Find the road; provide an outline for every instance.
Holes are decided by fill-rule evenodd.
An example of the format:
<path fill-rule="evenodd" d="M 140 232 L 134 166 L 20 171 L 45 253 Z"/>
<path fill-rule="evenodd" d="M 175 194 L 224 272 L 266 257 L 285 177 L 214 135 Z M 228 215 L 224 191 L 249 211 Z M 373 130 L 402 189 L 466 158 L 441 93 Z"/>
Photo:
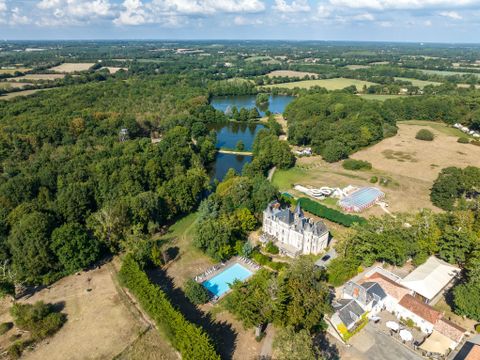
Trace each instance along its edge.
<path fill-rule="evenodd" d="M 354 336 L 349 342 L 351 346 L 348 348 L 342 345 L 337 345 L 340 350 L 341 360 L 422 360 L 422 357 L 394 339 L 387 335 L 376 330 L 373 324 L 368 324 L 362 331 Z"/>

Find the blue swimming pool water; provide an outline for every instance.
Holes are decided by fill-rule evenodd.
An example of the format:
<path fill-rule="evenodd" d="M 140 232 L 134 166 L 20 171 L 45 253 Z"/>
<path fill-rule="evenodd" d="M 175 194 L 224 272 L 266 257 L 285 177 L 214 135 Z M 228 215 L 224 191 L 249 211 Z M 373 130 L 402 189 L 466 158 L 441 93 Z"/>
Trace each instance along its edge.
<path fill-rule="evenodd" d="M 358 190 L 341 200 L 341 204 L 348 206 L 358 206 L 360 207 L 370 203 L 373 201 L 378 199 L 384 196 L 384 193 L 378 189 L 373 187 L 366 187 Z"/>
<path fill-rule="evenodd" d="M 238 263 L 233 265 L 209 280 L 203 282 L 203 286 L 216 296 L 221 296 L 230 289 L 230 285 L 236 280 L 242 281 L 246 279 L 252 275 L 252 272 L 247 269 Z"/>

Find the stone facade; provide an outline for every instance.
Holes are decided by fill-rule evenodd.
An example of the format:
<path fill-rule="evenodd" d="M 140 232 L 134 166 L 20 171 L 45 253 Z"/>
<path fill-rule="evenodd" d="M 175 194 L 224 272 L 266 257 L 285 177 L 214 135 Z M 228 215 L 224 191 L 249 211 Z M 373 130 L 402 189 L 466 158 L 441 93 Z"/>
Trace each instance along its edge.
<path fill-rule="evenodd" d="M 293 257 L 302 254 L 319 254 L 328 246 L 329 238 L 329 232 L 327 227 L 322 221 L 314 222 L 313 219 L 305 217 L 303 212 L 298 205 L 293 213 L 289 208 L 282 208 L 278 202 L 273 202 L 267 206 L 263 214 L 263 233 L 272 238 L 282 253 Z"/>

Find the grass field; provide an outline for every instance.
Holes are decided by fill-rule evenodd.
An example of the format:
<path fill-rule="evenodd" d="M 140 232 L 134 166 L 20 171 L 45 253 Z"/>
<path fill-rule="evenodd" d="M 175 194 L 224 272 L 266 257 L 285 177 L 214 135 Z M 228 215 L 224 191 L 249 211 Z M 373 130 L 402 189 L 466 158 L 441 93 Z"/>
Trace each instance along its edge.
<path fill-rule="evenodd" d="M 118 67 L 103 67 L 99 70 L 103 70 L 106 69 L 111 73 L 109 74 L 114 74 L 119 71 L 122 70 L 127 70 L 126 68 Z"/>
<path fill-rule="evenodd" d="M 411 82 L 413 86 L 416 86 L 422 89 L 426 86 L 429 85 L 441 85 L 441 83 L 432 81 L 428 81 L 420 80 L 412 78 L 395 77 L 394 79 L 396 80 L 407 81 Z"/>
<path fill-rule="evenodd" d="M 50 80 L 63 79 L 65 76 L 65 74 L 25 74 L 27 75 L 11 78 L 7 80 L 11 81 L 9 80 L 16 80 L 14 81 L 21 80 Z"/>
<path fill-rule="evenodd" d="M 268 56 L 263 56 L 259 55 L 261 56 L 252 56 L 245 59 L 246 62 L 265 61 L 270 61 L 274 60 L 272 57 Z M 275 60 L 277 62 L 279 61 L 277 61 Z"/>
<path fill-rule="evenodd" d="M 393 99 L 406 96 L 407 95 L 385 95 L 379 94 L 381 95 L 371 94 L 359 94 L 359 96 L 367 100 L 385 101 L 385 100 L 389 99 Z"/>
<path fill-rule="evenodd" d="M 0 100 L 10 100 L 16 98 L 16 97 L 25 96 L 31 95 L 37 92 L 42 91 L 46 91 L 51 90 L 56 88 L 48 88 L 46 89 L 39 89 L 25 90 L 13 92 L 8 93 L 0 96 Z"/>
<path fill-rule="evenodd" d="M 49 69 L 50 70 L 61 73 L 71 73 L 79 71 L 85 71 L 90 69 L 94 64 L 95 63 L 64 63 L 60 65 Z"/>
<path fill-rule="evenodd" d="M 351 158 L 368 161 L 372 164 L 373 169 L 366 171 L 349 171 L 342 168 L 341 163 L 330 164 L 325 162 L 318 156 L 300 158 L 293 169 L 276 171 L 272 181 L 282 191 L 287 191 L 299 196 L 302 196 L 293 189 L 293 184 L 298 183 L 305 186 L 322 187 L 320 186 L 343 187 L 351 184 L 358 186 L 371 186 L 369 179 L 373 176 L 389 180 L 387 185 L 375 185 L 385 192 L 390 211 L 395 212 L 416 211 L 421 208 L 429 208 L 439 211 L 431 204 L 429 196 L 431 187 L 441 169 L 450 166 L 464 167 L 469 165 L 480 166 L 480 147 L 467 144 L 461 144 L 456 141 L 463 133 L 455 128 L 449 127 L 442 123 L 423 121 L 407 121 L 398 123 L 399 130 L 396 136 L 385 139 L 377 144 L 353 154 Z M 430 128 L 435 135 L 434 141 L 430 142 L 415 140 L 415 133 L 422 128 Z M 376 206 L 364 212 L 364 216 L 384 214 L 382 210 Z"/>
<path fill-rule="evenodd" d="M 0 74 L 13 74 L 18 71 L 19 72 L 26 72 L 32 70 L 31 68 L 21 67 L 17 67 L 19 68 L 11 69 L 0 69 Z"/>
<path fill-rule="evenodd" d="M 446 76 L 459 75 L 464 75 L 473 74 L 477 76 L 478 77 L 480 77 L 480 73 L 459 72 L 453 71 L 447 71 L 435 70 L 419 69 L 415 69 L 417 70 L 424 73 L 431 74 Z"/>
<path fill-rule="evenodd" d="M 22 88 L 29 85 L 33 85 L 32 83 L 20 82 L 7 82 L 4 81 L 0 82 L 0 89 L 13 89 Z"/>
<path fill-rule="evenodd" d="M 326 88 L 328 90 L 340 90 L 346 87 L 353 85 L 357 86 L 357 90 L 361 90 L 365 84 L 368 88 L 368 86 L 375 85 L 377 84 L 371 82 L 353 79 L 341 78 L 335 78 L 331 79 L 307 80 L 293 82 L 281 84 L 272 85 L 272 87 L 285 88 L 292 89 L 296 87 L 303 88 L 310 88 L 314 86 L 318 86 Z"/>
<path fill-rule="evenodd" d="M 308 75 L 309 76 L 317 76 L 318 74 L 310 72 L 295 71 L 289 70 L 276 70 L 267 74 L 268 77 L 273 77 L 277 76 L 284 77 L 297 77 L 302 78 Z"/>
<path fill-rule="evenodd" d="M 349 65 L 345 66 L 345 67 L 351 70 L 366 69 L 372 67 L 369 65 Z"/>

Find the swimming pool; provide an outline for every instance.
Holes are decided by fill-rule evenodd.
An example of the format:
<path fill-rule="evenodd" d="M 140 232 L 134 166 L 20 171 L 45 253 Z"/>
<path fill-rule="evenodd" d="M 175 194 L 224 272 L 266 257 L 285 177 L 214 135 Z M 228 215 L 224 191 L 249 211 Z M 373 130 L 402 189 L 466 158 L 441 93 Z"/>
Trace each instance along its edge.
<path fill-rule="evenodd" d="M 210 279 L 201 284 L 213 294 L 219 297 L 230 289 L 230 284 L 237 280 L 243 281 L 252 275 L 252 272 L 243 266 L 238 263 L 234 264 L 222 272 Z"/>
<path fill-rule="evenodd" d="M 381 191 L 374 187 L 364 187 L 354 192 L 348 196 L 343 199 L 339 201 L 339 205 L 345 210 L 358 212 L 363 210 L 375 204 L 378 200 L 383 198 L 386 195 Z"/>

